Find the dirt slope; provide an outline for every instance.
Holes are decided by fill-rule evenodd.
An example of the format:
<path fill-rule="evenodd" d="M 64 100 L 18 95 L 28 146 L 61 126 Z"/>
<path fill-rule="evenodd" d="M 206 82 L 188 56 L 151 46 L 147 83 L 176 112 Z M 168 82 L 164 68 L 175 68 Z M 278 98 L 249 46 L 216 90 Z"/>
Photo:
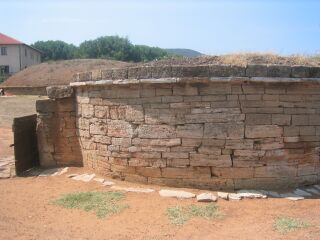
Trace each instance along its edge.
<path fill-rule="evenodd" d="M 82 72 L 97 69 L 102 69 L 124 67 L 131 65 L 128 63 L 117 61 L 98 59 L 75 59 L 77 60 L 72 60 L 56 61 L 48 62 L 37 65 L 32 66 L 22 71 L 15 74 L 5 81 L 1 86 L 13 87 L 17 86 L 21 87 L 26 86 L 41 87 L 51 85 L 58 85 L 69 84 L 73 79 L 73 75 L 78 72 Z"/>

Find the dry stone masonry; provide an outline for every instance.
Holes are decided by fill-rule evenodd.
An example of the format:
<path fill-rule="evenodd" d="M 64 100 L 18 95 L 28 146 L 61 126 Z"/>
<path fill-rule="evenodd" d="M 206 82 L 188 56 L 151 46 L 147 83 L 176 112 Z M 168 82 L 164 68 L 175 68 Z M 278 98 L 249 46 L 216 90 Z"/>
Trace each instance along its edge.
<path fill-rule="evenodd" d="M 265 65 L 235 66 L 210 65 L 206 66 L 175 66 L 139 67 L 105 70 L 77 74 L 71 87 L 49 89 L 50 97 L 56 100 L 47 100 L 38 103 L 38 125 L 41 165 L 58 165 L 81 164 L 98 172 L 118 178 L 131 181 L 181 187 L 192 187 L 208 189 L 265 189 L 293 187 L 317 183 L 320 179 L 319 147 L 320 143 L 320 69 L 315 67 Z"/>

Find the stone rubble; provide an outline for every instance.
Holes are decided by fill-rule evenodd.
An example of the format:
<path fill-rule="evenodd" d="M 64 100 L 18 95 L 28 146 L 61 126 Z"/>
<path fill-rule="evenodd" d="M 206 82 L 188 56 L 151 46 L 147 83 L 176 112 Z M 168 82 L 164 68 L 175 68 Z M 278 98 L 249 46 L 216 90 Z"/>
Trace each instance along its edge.
<path fill-rule="evenodd" d="M 210 193 L 200 193 L 202 194 L 198 194 L 196 197 L 197 201 L 200 202 L 216 202 L 218 198 L 214 194 Z"/>
<path fill-rule="evenodd" d="M 179 191 L 173 190 L 163 189 L 159 191 L 160 196 L 165 197 L 174 197 L 180 199 L 185 199 L 194 198 L 196 195 L 192 193 L 184 191 Z"/>

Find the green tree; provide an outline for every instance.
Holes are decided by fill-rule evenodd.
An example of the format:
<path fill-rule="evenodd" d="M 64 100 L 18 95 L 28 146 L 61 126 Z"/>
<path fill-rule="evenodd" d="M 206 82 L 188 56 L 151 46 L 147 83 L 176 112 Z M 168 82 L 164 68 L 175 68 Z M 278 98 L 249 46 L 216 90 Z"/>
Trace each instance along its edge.
<path fill-rule="evenodd" d="M 77 49 L 77 47 L 72 44 L 69 44 L 62 41 L 38 41 L 31 45 L 31 46 L 43 52 L 42 57 L 43 61 L 54 60 L 59 60 L 72 59 L 76 57 Z"/>

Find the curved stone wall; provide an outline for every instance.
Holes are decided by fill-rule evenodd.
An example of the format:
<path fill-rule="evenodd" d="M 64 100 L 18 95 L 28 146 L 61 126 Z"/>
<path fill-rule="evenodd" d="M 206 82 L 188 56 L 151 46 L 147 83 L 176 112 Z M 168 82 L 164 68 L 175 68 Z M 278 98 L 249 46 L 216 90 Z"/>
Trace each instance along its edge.
<path fill-rule="evenodd" d="M 41 165 L 55 165 L 81 163 L 87 167 L 108 175 L 126 180 L 175 186 L 211 189 L 235 189 L 248 188 L 263 189 L 286 188 L 317 183 L 320 179 L 319 149 L 320 145 L 320 68 L 299 66 L 254 65 L 243 66 L 205 65 L 203 66 L 167 66 L 135 67 L 120 69 L 111 69 L 85 73 L 75 74 L 75 82 L 70 84 L 74 90 L 75 95 L 70 87 L 54 88 L 48 89 L 48 96 L 56 100 L 39 102 L 38 106 L 39 112 L 38 125 L 40 148 Z"/>
<path fill-rule="evenodd" d="M 320 86 L 317 82 L 304 80 L 293 81 L 286 79 L 246 79 L 228 78 L 210 79 L 187 78 L 185 79 L 163 79 L 159 81 L 152 79 L 148 82 L 126 81 L 110 82 L 106 81 L 81 83 L 76 83 L 77 126 L 81 144 L 84 165 L 106 174 L 126 180 L 175 186 L 222 189 L 258 188 L 256 189 L 283 188 L 314 183 L 319 181 L 320 166 L 318 148 L 320 144 Z"/>

